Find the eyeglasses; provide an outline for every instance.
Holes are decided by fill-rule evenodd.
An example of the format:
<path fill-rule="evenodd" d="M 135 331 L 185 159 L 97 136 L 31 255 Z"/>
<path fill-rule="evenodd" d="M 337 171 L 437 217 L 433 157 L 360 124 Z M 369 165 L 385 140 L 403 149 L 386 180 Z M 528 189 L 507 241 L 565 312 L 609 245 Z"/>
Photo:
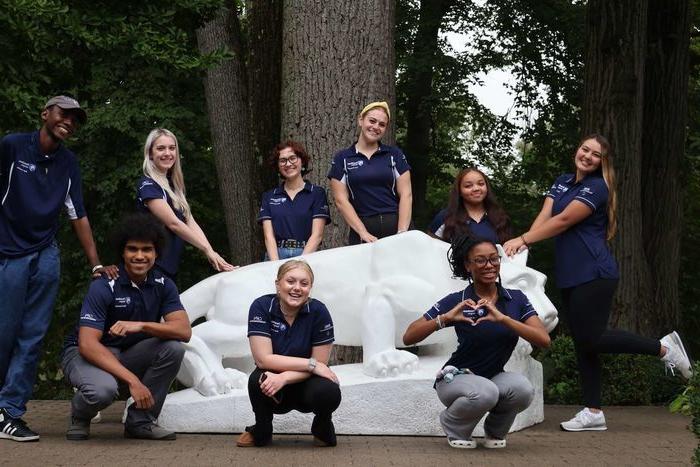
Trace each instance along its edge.
<path fill-rule="evenodd" d="M 292 155 L 285 158 L 280 157 L 279 159 L 278 157 L 278 163 L 280 166 L 284 166 L 288 164 L 292 165 L 298 162 L 299 158 L 297 155 Z"/>
<path fill-rule="evenodd" d="M 500 265 L 501 261 L 501 256 L 492 256 L 487 258 L 485 257 L 477 257 L 469 261 L 479 267 L 485 267 L 487 263 L 489 263 L 494 266 Z"/>

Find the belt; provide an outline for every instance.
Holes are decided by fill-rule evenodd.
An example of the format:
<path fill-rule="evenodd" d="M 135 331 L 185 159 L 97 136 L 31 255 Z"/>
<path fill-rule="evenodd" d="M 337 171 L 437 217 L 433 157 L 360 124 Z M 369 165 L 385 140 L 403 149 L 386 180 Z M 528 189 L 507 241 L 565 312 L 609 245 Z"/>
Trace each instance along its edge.
<path fill-rule="evenodd" d="M 277 247 L 280 248 L 304 248 L 306 244 L 306 241 L 300 241 L 292 239 L 288 239 L 284 240 L 278 240 L 277 243 Z"/>

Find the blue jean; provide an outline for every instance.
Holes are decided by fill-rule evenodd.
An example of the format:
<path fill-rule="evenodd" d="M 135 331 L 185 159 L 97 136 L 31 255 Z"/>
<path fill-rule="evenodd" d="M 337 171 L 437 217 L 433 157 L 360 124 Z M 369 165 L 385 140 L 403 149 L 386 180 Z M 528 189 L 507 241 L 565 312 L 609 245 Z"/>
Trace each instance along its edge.
<path fill-rule="evenodd" d="M 303 252 L 303 248 L 288 248 L 278 247 L 278 256 L 280 260 L 287 259 L 299 256 L 301 256 Z M 265 252 L 264 261 L 269 261 L 269 255 Z"/>
<path fill-rule="evenodd" d="M 17 258 L 0 258 L 0 290 L 2 294 L 0 302 L 0 408 L 4 408 L 12 418 L 20 418 L 26 411 L 26 402 L 31 398 L 39 360 L 42 342 L 50 323 L 54 305 L 59 286 L 60 266 L 60 253 L 57 245 L 53 244 L 40 251 Z"/>

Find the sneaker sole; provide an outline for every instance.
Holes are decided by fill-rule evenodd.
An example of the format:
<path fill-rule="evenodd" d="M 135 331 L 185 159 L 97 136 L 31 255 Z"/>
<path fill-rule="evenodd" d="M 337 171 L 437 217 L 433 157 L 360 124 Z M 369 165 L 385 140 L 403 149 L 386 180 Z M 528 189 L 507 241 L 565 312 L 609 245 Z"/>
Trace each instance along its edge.
<path fill-rule="evenodd" d="M 572 432 L 591 431 L 606 431 L 607 427 L 605 426 L 601 427 L 597 427 L 575 428 L 566 428 L 560 424 L 560 427 L 562 431 Z"/>
<path fill-rule="evenodd" d="M 1 432 L 0 433 L 0 439 L 7 439 L 12 440 L 18 442 L 28 442 L 37 441 L 41 438 L 40 437 L 39 435 L 34 436 L 22 437 L 17 437 Z"/>
<path fill-rule="evenodd" d="M 684 357 L 688 360 L 690 368 L 691 374 L 690 376 L 692 377 L 692 362 L 689 357 L 684 347 L 681 339 L 679 335 L 675 330 L 671 334 L 671 338 L 672 342 L 676 345 Z M 681 376 L 683 376 L 682 374 L 681 372 Z"/>
<path fill-rule="evenodd" d="M 88 440 L 89 438 L 89 434 L 88 436 L 82 435 L 68 435 L 67 433 L 66 438 L 67 440 L 72 441 L 79 441 Z"/>

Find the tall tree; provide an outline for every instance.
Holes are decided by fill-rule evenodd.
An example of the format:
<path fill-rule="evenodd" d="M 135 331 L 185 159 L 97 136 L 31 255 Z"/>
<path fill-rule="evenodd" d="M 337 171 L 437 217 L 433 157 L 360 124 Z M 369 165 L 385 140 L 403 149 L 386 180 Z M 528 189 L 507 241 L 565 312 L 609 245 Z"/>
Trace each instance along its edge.
<path fill-rule="evenodd" d="M 246 265 L 257 260 L 255 246 L 260 239 L 256 232 L 254 220 L 257 212 L 257 193 L 258 167 L 254 154 L 249 115 L 249 96 L 241 29 L 235 2 L 231 2 L 196 32 L 201 53 L 205 53 L 224 48 L 234 53 L 232 58 L 207 70 L 204 84 L 219 186 L 224 208 L 224 214 L 233 263 Z"/>
<path fill-rule="evenodd" d="M 413 196 L 414 217 L 423 217 L 427 210 L 426 196 L 430 157 L 433 147 L 431 136 L 431 130 L 433 126 L 433 76 L 436 59 L 442 54 L 438 45 L 438 38 L 442 23 L 448 10 L 455 4 L 455 0 L 421 0 L 420 5 L 418 26 L 414 41 L 412 54 L 407 61 L 406 77 L 408 96 L 405 112 L 406 128 L 406 144 L 404 148 L 412 168 Z"/>
<path fill-rule="evenodd" d="M 650 319 L 648 331 L 660 334 L 680 323 L 679 288 L 680 246 L 682 222 L 682 202 L 681 195 L 684 180 L 688 178 L 683 176 L 688 107 L 689 53 L 690 41 L 690 2 L 686 0 L 650 0 L 649 4 L 644 102 L 644 116 L 642 138 L 642 181 L 643 239 L 651 276 L 653 289 Z"/>
<path fill-rule="evenodd" d="M 284 3 L 282 111 L 282 138 L 294 138 L 304 143 L 313 159 L 313 171 L 309 177 L 317 184 L 327 186 L 326 176 L 333 154 L 340 149 L 349 145 L 356 139 L 358 112 L 366 103 L 379 100 L 388 101 L 395 110 L 394 75 L 395 71 L 394 34 L 395 5 L 393 0 L 359 0 L 351 2 L 340 0 L 291 0 Z M 330 198 L 332 222 L 326 230 L 324 244 L 326 248 L 345 245 L 348 230 Z M 393 142 L 392 131 L 388 131 L 385 142 Z"/>
<path fill-rule="evenodd" d="M 680 224 L 681 162 L 683 158 L 687 113 L 689 6 L 687 1 L 623 0 L 616 2 L 593 0 L 588 3 L 588 26 L 583 123 L 584 134 L 597 131 L 609 136 L 614 149 L 618 186 L 618 234 L 612 244 L 620 266 L 621 279 L 613 314 L 613 324 L 646 334 L 657 335 L 678 324 L 679 314 L 678 293 Z"/>

